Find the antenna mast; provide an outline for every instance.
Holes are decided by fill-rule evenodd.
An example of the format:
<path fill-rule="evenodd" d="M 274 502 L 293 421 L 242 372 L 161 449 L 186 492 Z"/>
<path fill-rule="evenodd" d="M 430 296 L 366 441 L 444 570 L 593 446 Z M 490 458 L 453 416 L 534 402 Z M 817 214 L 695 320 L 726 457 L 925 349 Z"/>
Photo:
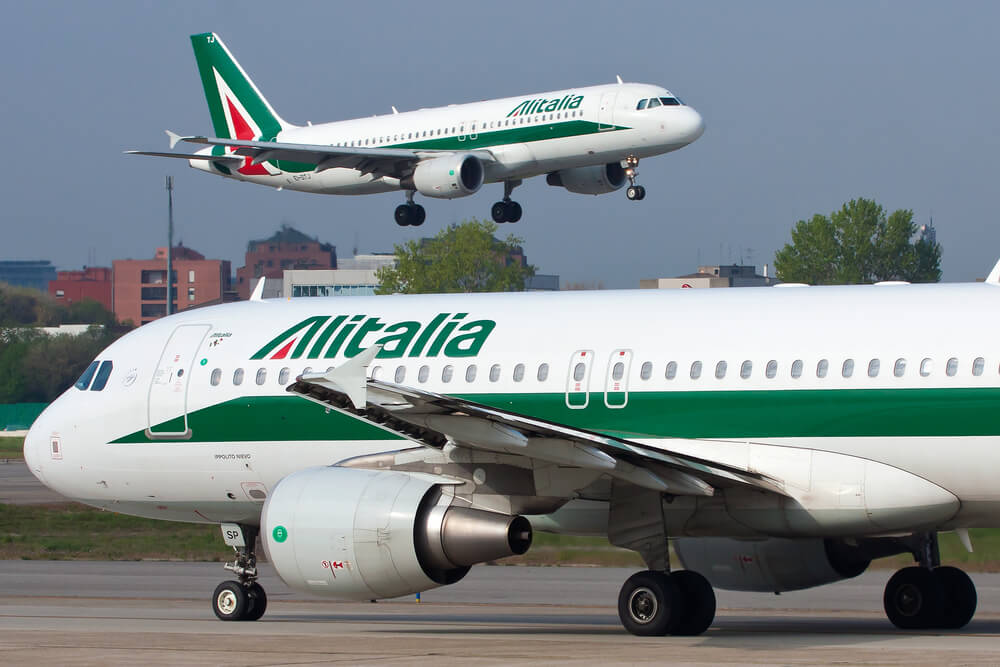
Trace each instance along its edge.
<path fill-rule="evenodd" d="M 167 261 L 167 276 L 166 280 L 167 288 L 167 292 L 166 315 L 171 315 L 173 311 L 173 294 L 174 290 L 173 285 L 172 250 L 173 238 L 173 214 L 172 193 L 173 189 L 172 176 L 166 176 L 166 189 L 168 193 L 168 241 L 166 261 Z"/>

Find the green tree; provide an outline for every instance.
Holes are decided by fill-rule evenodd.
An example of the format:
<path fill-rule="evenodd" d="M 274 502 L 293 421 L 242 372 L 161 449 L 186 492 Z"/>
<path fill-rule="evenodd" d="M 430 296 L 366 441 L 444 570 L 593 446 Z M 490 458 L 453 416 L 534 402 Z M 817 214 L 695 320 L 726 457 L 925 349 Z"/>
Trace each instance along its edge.
<path fill-rule="evenodd" d="M 900 209 L 887 216 L 883 207 L 872 200 L 859 198 L 846 203 L 828 216 L 816 214 L 809 221 L 799 220 L 791 231 L 792 241 L 775 254 L 775 268 L 779 279 L 786 282 L 801 282 L 815 285 L 868 283 L 887 280 L 904 280 L 912 282 L 936 282 L 940 280 L 941 245 L 922 239 L 913 240 L 916 230 L 911 210 Z"/>
<path fill-rule="evenodd" d="M 377 274 L 380 294 L 403 293 L 436 293 L 520 291 L 524 289 L 527 279 L 534 275 L 536 268 L 523 261 L 522 240 L 511 235 L 502 241 L 494 237 L 498 227 L 492 222 L 472 220 L 445 228 L 434 237 L 395 245 L 396 265 L 379 268 Z"/>

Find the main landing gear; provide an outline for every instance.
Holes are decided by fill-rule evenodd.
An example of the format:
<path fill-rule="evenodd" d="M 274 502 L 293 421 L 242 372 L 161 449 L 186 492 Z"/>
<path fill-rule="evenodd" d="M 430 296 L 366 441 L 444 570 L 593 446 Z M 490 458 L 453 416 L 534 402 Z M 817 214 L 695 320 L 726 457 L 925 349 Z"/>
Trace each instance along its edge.
<path fill-rule="evenodd" d="M 418 204 L 414 203 L 413 199 L 415 192 L 411 190 L 406 190 L 406 203 L 399 205 L 395 210 L 394 216 L 396 223 L 400 226 L 419 226 L 423 224 L 426 218 L 426 213 L 424 207 Z"/>
<path fill-rule="evenodd" d="M 694 636 L 702 634 L 713 622 L 716 609 L 716 599 L 711 585 L 705 577 L 691 569 L 672 572 L 648 570 L 632 575 L 623 585 L 618 598 L 619 617 L 626 630 L 637 636 Z"/>
<path fill-rule="evenodd" d="M 629 181 L 629 185 L 626 189 L 626 198 L 633 201 L 639 201 L 645 198 L 646 192 L 644 187 L 640 185 L 636 185 L 635 180 L 637 176 L 637 167 L 639 162 L 639 158 L 633 155 L 629 155 L 621 163 L 625 170 L 625 174 Z"/>
<path fill-rule="evenodd" d="M 522 208 L 520 204 L 511 200 L 510 196 L 514 188 L 521 184 L 522 180 L 514 180 L 510 181 L 504 181 L 504 196 L 502 201 L 494 203 L 491 209 L 491 214 L 493 221 L 499 224 L 507 222 L 514 223 L 518 222 L 522 216 Z"/>
<path fill-rule="evenodd" d="M 254 549 L 259 529 L 255 526 L 236 526 L 232 524 L 223 524 L 222 528 L 225 540 L 236 550 L 236 561 L 224 564 L 224 568 L 237 575 L 238 579 L 221 582 L 214 591 L 212 600 L 213 610 L 218 618 L 225 621 L 256 621 L 262 617 L 267 607 L 267 597 L 264 590 L 257 581 L 256 559 Z"/>
<path fill-rule="evenodd" d="M 973 618 L 977 605 L 977 594 L 974 584 L 964 571 L 950 566 L 941 566 L 936 533 L 928 533 L 920 536 L 913 554 L 920 565 L 901 569 L 892 576 L 886 586 L 883 598 L 886 615 L 893 624 L 902 629 L 957 629 L 963 627 Z"/>

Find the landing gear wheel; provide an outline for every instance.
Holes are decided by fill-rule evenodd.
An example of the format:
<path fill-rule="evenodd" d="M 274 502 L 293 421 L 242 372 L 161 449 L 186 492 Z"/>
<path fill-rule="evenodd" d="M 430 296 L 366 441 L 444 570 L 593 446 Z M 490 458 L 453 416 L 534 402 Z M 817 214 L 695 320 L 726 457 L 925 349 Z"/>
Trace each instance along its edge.
<path fill-rule="evenodd" d="M 249 601 L 248 609 L 242 620 L 251 621 L 259 620 L 265 613 L 267 605 L 267 596 L 262 586 L 258 582 L 254 582 L 246 588 Z"/>
<path fill-rule="evenodd" d="M 696 636 L 704 633 L 713 622 L 716 611 L 716 600 L 712 586 L 704 576 L 692 570 L 681 570 L 672 572 L 670 577 L 676 585 L 682 599 L 684 612 L 672 634 L 680 636 Z"/>
<path fill-rule="evenodd" d="M 420 226 L 423 224 L 426 218 L 426 212 L 423 206 L 418 204 L 412 204 L 413 212 L 413 217 L 411 220 L 410 225 L 415 227 Z"/>
<path fill-rule="evenodd" d="M 638 192 L 637 193 L 636 200 L 642 201 L 646 196 L 646 192 L 644 186 L 639 186 L 635 186 L 635 188 Z"/>
<path fill-rule="evenodd" d="M 494 222 L 500 224 L 507 221 L 507 206 L 505 202 L 500 201 L 493 204 L 491 208 L 491 216 Z"/>
<path fill-rule="evenodd" d="M 627 199 L 634 201 L 640 200 L 642 198 L 640 195 L 641 190 L 640 189 L 641 186 L 629 186 L 626 190 L 626 195 Z"/>
<path fill-rule="evenodd" d="M 238 581 L 231 580 L 222 582 L 217 586 L 213 595 L 213 610 L 219 619 L 225 621 L 236 621 L 244 619 L 248 610 L 249 600 L 246 588 Z"/>
<path fill-rule="evenodd" d="M 931 570 L 921 567 L 907 567 L 896 572 L 890 579 L 886 586 L 883 599 L 886 615 L 893 624 L 902 629 L 924 629 L 935 627 L 938 623 L 942 600 L 938 579 Z"/>
<path fill-rule="evenodd" d="M 396 207 L 394 215 L 395 221 L 399 226 L 410 226 L 412 223 L 412 207 L 408 204 L 402 204 Z"/>
<path fill-rule="evenodd" d="M 632 575 L 623 585 L 619 595 L 618 606 L 620 620 L 627 631 L 638 636 L 663 636 L 673 632 L 682 615 L 680 607 L 682 599 L 677 587 L 668 573 L 656 571 L 643 571 Z"/>
<path fill-rule="evenodd" d="M 506 218 L 507 222 L 514 223 L 518 222 L 522 216 L 522 208 L 520 204 L 514 201 L 509 201 L 506 205 L 507 212 L 506 213 Z"/>
<path fill-rule="evenodd" d="M 977 592 L 974 584 L 968 575 L 963 571 L 954 567 L 944 566 L 934 569 L 933 574 L 938 583 L 943 599 L 938 620 L 939 627 L 946 629 L 960 629 L 970 622 L 975 613 L 977 605 Z"/>

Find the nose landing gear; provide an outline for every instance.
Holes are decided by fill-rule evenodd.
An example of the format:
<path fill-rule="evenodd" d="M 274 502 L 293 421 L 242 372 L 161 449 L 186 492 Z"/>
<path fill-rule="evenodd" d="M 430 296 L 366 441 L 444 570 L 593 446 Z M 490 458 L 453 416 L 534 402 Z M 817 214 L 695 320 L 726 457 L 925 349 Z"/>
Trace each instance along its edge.
<path fill-rule="evenodd" d="M 639 201 L 644 199 L 646 192 L 644 187 L 640 185 L 636 185 L 635 180 L 637 176 L 637 167 L 640 159 L 634 155 L 630 155 L 620 163 L 625 170 L 625 174 L 629 182 L 629 186 L 626 190 L 626 198 L 633 201 Z"/>
<path fill-rule="evenodd" d="M 224 540 L 236 550 L 236 561 L 224 564 L 224 568 L 237 575 L 238 579 L 221 582 L 215 589 L 212 599 L 214 613 L 221 621 L 256 621 L 262 617 L 267 607 L 267 597 L 262 587 L 257 581 L 256 559 L 254 549 L 259 529 L 255 526 L 237 526 L 233 524 L 222 524 Z"/>

